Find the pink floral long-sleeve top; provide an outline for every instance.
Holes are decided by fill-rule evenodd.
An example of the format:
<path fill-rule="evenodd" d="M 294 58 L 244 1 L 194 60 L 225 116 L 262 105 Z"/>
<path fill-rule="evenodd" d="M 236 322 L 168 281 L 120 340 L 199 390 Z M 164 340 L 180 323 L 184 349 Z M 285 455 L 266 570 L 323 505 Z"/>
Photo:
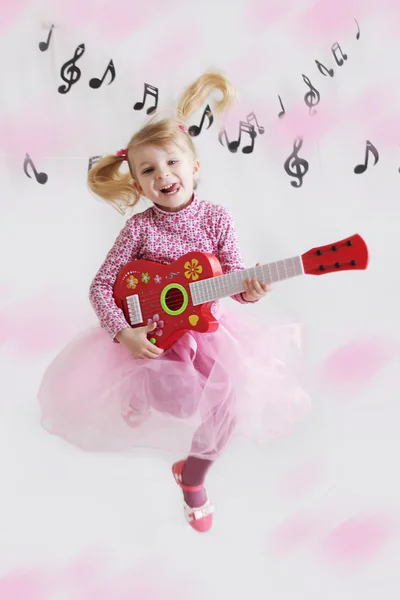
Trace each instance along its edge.
<path fill-rule="evenodd" d="M 142 259 L 169 265 L 187 252 L 196 251 L 211 253 L 219 259 L 224 274 L 244 269 L 243 260 L 239 249 L 234 221 L 230 211 L 224 207 L 204 200 L 199 200 L 195 192 L 192 202 L 186 207 L 176 212 L 167 212 L 154 205 L 142 213 L 138 213 L 129 218 L 121 231 L 90 286 L 89 299 L 100 322 L 101 327 L 105 329 L 113 340 L 119 331 L 130 326 L 126 320 L 122 310 L 118 308 L 113 298 L 113 287 L 119 271 L 124 265 L 133 260 Z M 239 302 L 247 304 L 240 293 L 230 297 Z M 219 301 L 213 303 L 215 308 Z"/>

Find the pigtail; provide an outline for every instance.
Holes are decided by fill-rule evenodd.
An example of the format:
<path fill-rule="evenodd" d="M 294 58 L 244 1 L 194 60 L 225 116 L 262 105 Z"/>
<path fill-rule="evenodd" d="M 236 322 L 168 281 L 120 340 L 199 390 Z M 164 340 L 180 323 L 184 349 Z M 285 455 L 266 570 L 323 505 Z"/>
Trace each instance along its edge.
<path fill-rule="evenodd" d="M 136 205 L 140 199 L 140 195 L 137 189 L 133 185 L 133 179 L 130 171 L 124 173 L 121 169 L 121 165 L 124 161 L 123 157 L 119 157 L 115 155 L 108 155 L 99 160 L 90 170 L 88 174 L 88 185 L 91 191 L 105 200 L 113 206 L 119 213 L 124 215 L 127 209 Z"/>
<path fill-rule="evenodd" d="M 184 90 L 178 103 L 177 113 L 184 121 L 205 103 L 210 93 L 215 89 L 221 90 L 223 96 L 221 100 L 217 102 L 213 110 L 217 116 L 232 106 L 237 99 L 237 94 L 232 85 L 224 76 L 214 72 L 206 72 L 197 79 Z"/>

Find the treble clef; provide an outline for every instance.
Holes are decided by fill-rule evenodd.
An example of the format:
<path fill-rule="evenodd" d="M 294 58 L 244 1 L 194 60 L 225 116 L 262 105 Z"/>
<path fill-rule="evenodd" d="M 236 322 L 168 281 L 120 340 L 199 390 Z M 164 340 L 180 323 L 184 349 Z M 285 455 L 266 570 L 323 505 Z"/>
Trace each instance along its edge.
<path fill-rule="evenodd" d="M 59 93 L 63 94 L 67 93 L 76 82 L 80 79 L 81 75 L 80 69 L 76 66 L 75 62 L 84 54 L 85 50 L 85 44 L 80 44 L 77 48 L 72 59 L 68 61 L 62 66 L 60 75 L 61 74 L 62 79 L 69 85 L 61 85 L 58 89 Z"/>
<path fill-rule="evenodd" d="M 309 108 L 310 115 L 314 115 L 318 112 L 312 108 L 320 103 L 320 94 L 316 88 L 312 85 L 308 77 L 303 74 L 302 76 L 305 83 L 311 89 L 307 93 L 304 98 L 306 104 Z"/>
<path fill-rule="evenodd" d="M 309 169 L 309 164 L 307 160 L 298 157 L 298 153 L 301 148 L 303 144 L 303 137 L 299 137 L 295 139 L 292 153 L 285 162 L 284 167 L 287 174 L 293 177 L 295 177 L 300 181 L 291 181 L 291 185 L 297 188 L 301 187 L 303 183 L 303 179 Z"/>

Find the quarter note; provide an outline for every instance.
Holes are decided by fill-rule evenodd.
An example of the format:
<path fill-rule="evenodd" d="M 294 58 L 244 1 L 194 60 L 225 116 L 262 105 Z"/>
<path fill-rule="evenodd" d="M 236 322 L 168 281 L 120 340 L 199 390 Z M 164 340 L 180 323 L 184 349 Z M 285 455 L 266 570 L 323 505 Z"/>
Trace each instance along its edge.
<path fill-rule="evenodd" d="M 189 135 L 193 137 L 197 136 L 200 134 L 206 116 L 208 117 L 209 123 L 208 127 L 206 128 L 208 129 L 210 128 L 213 122 L 214 118 L 211 109 L 209 105 L 207 105 L 202 116 L 202 118 L 199 126 L 195 125 L 190 126 L 188 130 Z"/>
<path fill-rule="evenodd" d="M 316 63 L 319 70 L 321 74 L 325 76 L 329 75 L 330 77 L 334 77 L 334 71 L 333 69 L 329 69 L 319 61 L 317 60 L 315 60 Z"/>
<path fill-rule="evenodd" d="M 48 50 L 51 38 L 54 25 L 52 25 L 46 42 L 40 42 L 39 45 L 39 49 L 43 52 Z"/>
<path fill-rule="evenodd" d="M 254 146 L 254 140 L 257 134 L 254 129 L 254 126 L 244 121 L 240 121 L 240 125 L 239 138 L 237 141 L 229 142 L 225 128 L 219 135 L 218 138 L 221 144 L 223 145 L 222 139 L 225 138 L 228 148 L 231 153 L 236 153 L 238 148 L 240 144 L 242 131 L 250 134 L 251 140 L 251 145 L 246 146 L 242 148 L 242 152 L 246 154 L 253 152 Z"/>
<path fill-rule="evenodd" d="M 366 142 L 365 163 L 363 164 L 357 165 L 354 169 L 354 173 L 357 174 L 361 174 L 365 172 L 368 166 L 369 154 L 372 153 L 374 157 L 375 160 L 374 165 L 375 166 L 379 160 L 379 154 L 375 146 L 368 140 Z"/>
<path fill-rule="evenodd" d="M 303 74 L 302 76 L 304 81 L 311 90 L 307 93 L 304 98 L 306 104 L 309 108 L 309 114 L 314 116 L 317 112 L 313 107 L 319 104 L 320 100 L 320 94 L 318 90 L 312 85 L 308 77 Z"/>
<path fill-rule="evenodd" d="M 23 167 L 24 171 L 27 176 L 27 177 L 31 178 L 31 174 L 30 176 L 28 172 L 28 167 L 29 165 L 32 169 L 34 174 L 37 182 L 41 184 L 45 184 L 47 182 L 48 178 L 47 174 L 43 172 L 38 173 L 32 160 L 29 154 L 27 152 L 26 154 Z"/>
<path fill-rule="evenodd" d="M 348 58 L 349 57 L 345 54 L 344 54 L 340 46 L 336 41 L 332 46 L 331 49 L 336 62 L 341 67 L 344 63 Z M 341 54 L 342 58 L 338 58 L 337 53 L 338 52 L 342 53 Z"/>
<path fill-rule="evenodd" d="M 284 107 L 280 96 L 278 96 L 282 110 L 278 115 L 278 118 L 283 118 L 285 116 L 286 112 Z"/>
<path fill-rule="evenodd" d="M 265 128 L 259 125 L 255 114 L 254 112 L 253 112 L 248 115 L 247 116 L 246 118 L 249 124 L 251 120 L 254 120 L 256 124 L 258 131 L 259 134 L 264 134 L 265 130 Z"/>
<path fill-rule="evenodd" d="M 111 74 L 111 79 L 108 84 L 109 85 L 114 81 L 115 77 L 115 69 L 113 61 L 111 59 L 104 74 L 101 80 L 97 78 L 92 78 L 89 83 L 89 86 L 93 89 L 98 89 L 102 84 L 108 72 L 109 73 Z"/>
<path fill-rule="evenodd" d="M 356 37 L 357 40 L 361 39 L 360 38 L 360 29 L 359 24 L 356 19 L 354 19 L 357 25 L 358 31 Z"/>
<path fill-rule="evenodd" d="M 134 107 L 134 110 L 141 110 L 144 106 L 147 95 L 152 96 L 155 98 L 155 104 L 154 106 L 147 109 L 146 114 L 150 114 L 156 110 L 158 105 L 158 88 L 145 83 L 143 100 L 144 101 L 135 103 Z"/>
<path fill-rule="evenodd" d="M 85 44 L 80 44 L 77 48 L 72 59 L 68 61 L 62 66 L 61 71 L 61 77 L 68 85 L 63 85 L 58 88 L 59 93 L 65 94 L 70 90 L 72 86 L 79 80 L 81 76 L 81 72 L 79 68 L 75 64 L 78 59 L 84 54 L 85 50 Z"/>
<path fill-rule="evenodd" d="M 292 186 L 298 188 L 302 186 L 304 177 L 307 173 L 309 169 L 309 165 L 308 161 L 302 158 L 299 158 L 298 153 L 301 148 L 303 144 L 303 138 L 298 136 L 295 140 L 292 153 L 287 159 L 284 164 L 284 168 L 287 174 L 298 179 L 298 182 L 294 181 L 290 181 Z"/>

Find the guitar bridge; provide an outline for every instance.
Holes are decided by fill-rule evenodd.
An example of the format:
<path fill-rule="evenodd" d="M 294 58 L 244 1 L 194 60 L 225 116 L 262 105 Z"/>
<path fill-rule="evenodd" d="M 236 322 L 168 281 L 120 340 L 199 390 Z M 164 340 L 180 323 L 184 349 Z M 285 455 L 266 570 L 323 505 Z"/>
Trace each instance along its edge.
<path fill-rule="evenodd" d="M 139 295 L 135 294 L 126 297 L 126 302 L 129 315 L 129 321 L 131 326 L 143 323 L 143 319 L 141 310 L 140 306 Z"/>

